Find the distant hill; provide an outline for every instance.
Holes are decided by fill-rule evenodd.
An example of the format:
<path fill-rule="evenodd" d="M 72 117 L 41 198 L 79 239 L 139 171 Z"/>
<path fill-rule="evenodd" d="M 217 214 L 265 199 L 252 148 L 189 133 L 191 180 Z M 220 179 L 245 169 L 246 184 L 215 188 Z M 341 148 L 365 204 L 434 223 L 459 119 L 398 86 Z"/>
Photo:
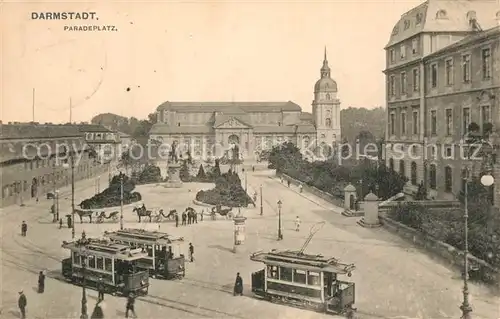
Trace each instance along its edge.
<path fill-rule="evenodd" d="M 386 116 L 385 109 L 381 107 L 372 109 L 350 107 L 340 111 L 341 121 L 341 130 L 342 138 L 351 143 L 355 141 L 358 134 L 362 131 L 369 131 L 377 139 L 384 137 L 385 135 Z"/>

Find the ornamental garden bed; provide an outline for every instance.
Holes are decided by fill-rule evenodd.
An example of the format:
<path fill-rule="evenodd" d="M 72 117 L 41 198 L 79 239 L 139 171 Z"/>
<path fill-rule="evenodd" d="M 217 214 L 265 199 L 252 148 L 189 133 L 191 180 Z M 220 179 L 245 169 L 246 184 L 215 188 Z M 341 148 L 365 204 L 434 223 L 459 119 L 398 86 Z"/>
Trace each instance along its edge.
<path fill-rule="evenodd" d="M 129 177 L 124 174 L 120 174 L 113 177 L 109 187 L 102 192 L 92 197 L 81 202 L 78 206 L 83 209 L 97 209 L 115 207 L 121 205 L 121 178 L 123 178 L 123 204 L 126 205 L 134 203 L 139 201 L 143 198 L 139 192 L 133 192 L 135 185 L 133 181 Z"/>

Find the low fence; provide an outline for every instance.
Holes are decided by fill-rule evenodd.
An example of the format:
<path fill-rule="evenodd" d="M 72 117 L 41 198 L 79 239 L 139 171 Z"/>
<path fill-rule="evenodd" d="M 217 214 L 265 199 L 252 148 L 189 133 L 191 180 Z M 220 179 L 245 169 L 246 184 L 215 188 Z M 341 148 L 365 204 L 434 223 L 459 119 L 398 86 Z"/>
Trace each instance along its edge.
<path fill-rule="evenodd" d="M 412 200 L 411 202 L 425 207 L 429 209 L 446 209 L 459 208 L 461 204 L 459 201 L 436 200 L 430 201 L 418 201 Z M 389 212 L 392 208 L 396 207 L 404 201 L 393 201 L 391 202 L 386 202 L 379 204 L 379 213 L 385 213 Z"/>
<path fill-rule="evenodd" d="M 464 252 L 450 245 L 425 235 L 414 229 L 385 216 L 379 216 L 384 228 L 417 246 L 418 246 L 448 262 L 452 265 L 460 269 L 463 269 L 464 263 Z M 469 254 L 468 257 L 469 263 L 472 269 L 470 273 L 471 279 L 479 279 L 485 282 L 498 284 L 500 281 L 500 275 L 499 270 L 495 268 L 483 260 Z"/>
<path fill-rule="evenodd" d="M 284 181 L 290 181 L 292 185 L 297 185 L 301 184 L 303 188 L 303 190 L 323 199 L 339 207 L 344 207 L 343 199 L 337 197 L 333 195 L 320 190 L 315 187 L 306 184 L 287 175 L 283 173 L 278 173 L 277 171 L 276 176 L 281 177 L 283 177 Z"/>

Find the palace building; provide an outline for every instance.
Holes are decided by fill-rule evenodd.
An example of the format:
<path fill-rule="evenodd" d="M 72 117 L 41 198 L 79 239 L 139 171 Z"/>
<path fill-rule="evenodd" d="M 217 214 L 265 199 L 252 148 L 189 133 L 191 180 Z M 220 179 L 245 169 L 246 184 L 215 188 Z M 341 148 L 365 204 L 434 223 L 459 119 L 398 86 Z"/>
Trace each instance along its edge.
<path fill-rule="evenodd" d="M 410 179 L 405 188 L 405 193 L 414 194 L 421 182 L 427 187 L 429 198 L 454 200 L 464 187 L 463 178 L 466 167 L 476 175 L 482 170 L 481 163 L 474 163 L 460 157 L 460 148 L 471 123 L 476 123 L 481 132 L 492 124 L 496 131 L 499 127 L 500 73 L 500 6 L 497 0 L 429 0 L 404 14 L 394 27 L 386 48 L 386 81 L 387 89 L 386 164 Z M 494 202 L 500 204 L 500 198 Z M 498 183 L 500 176 L 495 176 Z"/>
<path fill-rule="evenodd" d="M 320 71 L 320 78 L 314 86 L 314 99 L 312 103 L 312 113 L 303 112 L 300 106 L 293 102 L 166 102 L 157 107 L 157 122 L 150 131 L 150 140 L 171 144 L 175 141 L 183 147 L 189 145 L 193 156 L 221 156 L 223 150 L 232 145 L 238 145 L 243 158 L 252 158 L 262 151 L 270 148 L 274 145 L 286 141 L 290 141 L 300 146 L 328 146 L 340 142 L 340 102 L 337 96 L 337 83 L 332 79 L 325 50 L 323 65 Z"/>

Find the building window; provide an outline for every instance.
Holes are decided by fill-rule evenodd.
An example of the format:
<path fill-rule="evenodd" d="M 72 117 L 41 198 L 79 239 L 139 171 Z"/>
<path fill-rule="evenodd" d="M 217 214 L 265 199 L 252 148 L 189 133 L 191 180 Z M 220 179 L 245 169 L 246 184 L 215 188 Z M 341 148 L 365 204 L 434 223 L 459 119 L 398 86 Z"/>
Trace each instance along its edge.
<path fill-rule="evenodd" d="M 391 135 L 395 135 L 395 115 L 396 114 L 392 113 L 390 115 L 390 133 Z"/>
<path fill-rule="evenodd" d="M 394 169 L 394 160 L 395 159 L 391 158 L 389 160 L 389 167 L 392 172 Z"/>
<path fill-rule="evenodd" d="M 487 123 L 490 123 L 490 106 L 488 105 L 483 105 L 482 108 L 482 121 L 483 125 Z"/>
<path fill-rule="evenodd" d="M 471 120 L 470 115 L 470 108 L 463 108 L 463 130 L 463 134 L 467 134 L 468 132 L 468 127 L 469 125 Z"/>
<path fill-rule="evenodd" d="M 450 166 L 446 166 L 445 169 L 445 191 L 447 192 L 451 192 L 452 190 L 452 169 Z"/>
<path fill-rule="evenodd" d="M 420 81 L 419 70 L 416 68 L 412 70 L 413 78 L 413 90 L 414 92 L 418 92 L 419 90 L 419 83 Z"/>
<path fill-rule="evenodd" d="M 412 115 L 413 117 L 413 134 L 418 134 L 418 128 L 419 124 L 418 115 L 418 111 L 413 111 Z"/>
<path fill-rule="evenodd" d="M 432 110 L 431 112 L 430 119 L 431 129 L 431 133 L 432 135 L 436 135 L 437 133 L 437 114 L 436 110 Z"/>
<path fill-rule="evenodd" d="M 406 133 L 406 114 L 407 113 L 403 112 L 401 114 L 401 135 L 405 135 Z"/>
<path fill-rule="evenodd" d="M 411 181 L 412 185 L 417 185 L 417 164 L 414 162 L 412 162 L 411 165 Z"/>
<path fill-rule="evenodd" d="M 462 58 L 462 79 L 464 83 L 466 83 L 470 82 L 471 62 L 471 56 L 469 55 L 463 55 Z"/>
<path fill-rule="evenodd" d="M 403 60 L 406 58 L 406 47 L 404 44 L 400 46 L 400 59 Z"/>
<path fill-rule="evenodd" d="M 431 67 L 431 86 L 432 88 L 436 88 L 437 87 L 438 75 L 437 68 L 437 64 L 432 64 Z"/>
<path fill-rule="evenodd" d="M 436 165 L 432 164 L 431 163 L 429 172 L 430 184 L 430 188 L 435 190 L 436 188 L 437 182 Z"/>
<path fill-rule="evenodd" d="M 399 171 L 400 175 L 404 177 L 406 176 L 405 171 L 405 164 L 404 160 L 400 160 L 399 167 Z"/>
<path fill-rule="evenodd" d="M 401 94 L 406 94 L 407 86 L 407 77 L 406 72 L 402 72 L 401 75 L 401 84 L 400 82 L 401 88 Z"/>
<path fill-rule="evenodd" d="M 454 75 L 453 68 L 453 60 L 451 59 L 447 59 L 445 62 L 445 71 L 446 85 L 450 86 L 453 85 L 453 79 Z"/>
<path fill-rule="evenodd" d="M 416 38 L 412 40 L 412 54 L 414 54 L 414 55 L 418 53 L 418 38 Z"/>
<path fill-rule="evenodd" d="M 391 96 L 395 96 L 395 76 L 393 75 L 392 74 L 389 78 L 389 95 Z"/>
<path fill-rule="evenodd" d="M 452 125 L 453 125 L 452 113 L 452 109 L 446 109 L 445 111 L 446 129 L 446 135 L 451 135 L 453 131 Z"/>
<path fill-rule="evenodd" d="M 391 64 L 395 63 L 396 58 L 396 54 L 394 49 L 392 49 L 389 51 L 390 53 L 389 52 L 390 56 L 390 62 Z"/>
<path fill-rule="evenodd" d="M 486 80 L 491 78 L 491 50 L 488 48 L 482 50 L 482 67 L 483 79 L 485 79 Z"/>

